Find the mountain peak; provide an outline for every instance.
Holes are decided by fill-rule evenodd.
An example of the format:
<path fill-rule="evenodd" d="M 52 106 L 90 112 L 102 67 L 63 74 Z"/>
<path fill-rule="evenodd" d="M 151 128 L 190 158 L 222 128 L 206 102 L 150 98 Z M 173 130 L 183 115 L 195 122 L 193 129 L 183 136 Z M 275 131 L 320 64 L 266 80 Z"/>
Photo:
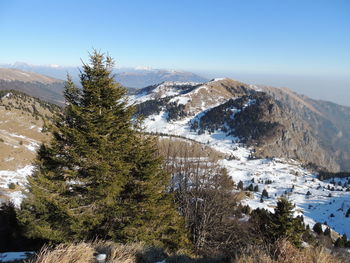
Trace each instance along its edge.
<path fill-rule="evenodd" d="M 0 68 L 0 80 L 11 81 L 33 82 L 37 82 L 45 84 L 50 84 L 59 82 L 63 82 L 60 80 L 56 79 L 43 75 L 32 72 L 23 71 L 18 69 L 10 68 Z"/>

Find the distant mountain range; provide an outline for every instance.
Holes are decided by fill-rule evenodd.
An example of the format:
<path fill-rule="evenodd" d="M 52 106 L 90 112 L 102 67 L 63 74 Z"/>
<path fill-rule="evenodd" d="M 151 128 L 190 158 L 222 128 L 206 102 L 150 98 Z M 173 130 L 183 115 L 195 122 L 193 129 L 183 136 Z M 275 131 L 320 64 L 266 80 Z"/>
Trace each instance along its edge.
<path fill-rule="evenodd" d="M 117 81 L 126 87 L 131 88 L 141 88 L 159 83 L 166 81 L 182 81 L 201 82 L 205 82 L 209 80 L 205 78 L 190 72 L 170 70 L 160 69 L 143 68 L 137 67 L 139 68 L 115 68 L 114 73 Z M 57 65 L 31 65 L 26 63 L 18 62 L 13 64 L 0 64 L 0 67 L 5 68 L 11 68 L 21 70 L 27 72 L 33 72 L 44 75 L 49 76 L 53 78 L 65 80 L 68 72 L 76 82 L 79 80 L 79 67 L 65 67 Z"/>
<path fill-rule="evenodd" d="M 138 70 L 132 69 L 119 69 L 115 72 L 117 81 L 127 87 L 137 88 L 141 88 L 152 85 L 166 81 L 189 82 L 205 82 L 209 80 L 193 73 L 189 72 L 168 70 L 154 69 L 147 70 L 137 69 Z"/>
<path fill-rule="evenodd" d="M 148 115 L 164 108 L 167 112 L 169 120 L 183 117 L 202 112 L 200 120 L 192 123 L 190 127 L 201 133 L 205 131 L 224 130 L 229 134 L 240 137 L 242 142 L 255 147 L 256 155 L 292 158 L 301 160 L 305 163 L 311 163 L 331 171 L 350 171 L 350 108 L 329 102 L 314 100 L 285 89 L 261 86 L 254 86 L 228 79 L 222 79 L 203 83 L 201 78 L 191 73 L 182 72 L 179 76 L 177 72 L 143 69 L 135 69 L 128 72 L 120 73 L 119 78 L 125 83 L 151 83 L 153 84 L 139 91 L 134 89 L 133 93 L 150 95 L 142 98 L 147 102 L 140 104 L 141 112 Z M 1 68 L 0 73 L 0 90 L 18 90 L 55 104 L 63 105 L 64 101 L 63 96 L 64 81 L 28 71 L 24 71 L 12 68 Z M 234 121 L 229 121 L 229 115 L 233 108 L 239 111 Z M 63 69 L 55 66 L 38 68 L 45 69 Z M 177 103 L 173 100 L 178 97 L 186 103 Z M 16 67 L 31 67 L 26 64 L 17 64 Z M 166 81 L 175 78 L 187 81 Z M 158 81 L 164 84 L 161 85 L 152 83 Z M 196 94 L 193 99 L 191 94 Z"/>

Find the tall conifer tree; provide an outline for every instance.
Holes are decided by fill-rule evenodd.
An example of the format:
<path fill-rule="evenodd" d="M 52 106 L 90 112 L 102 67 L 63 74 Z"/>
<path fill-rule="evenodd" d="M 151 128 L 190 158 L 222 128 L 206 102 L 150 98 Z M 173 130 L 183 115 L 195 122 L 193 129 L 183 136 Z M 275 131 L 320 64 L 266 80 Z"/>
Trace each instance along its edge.
<path fill-rule="evenodd" d="M 292 242 L 295 246 L 300 247 L 302 243 L 302 236 L 306 231 L 305 227 L 304 227 L 302 219 L 298 217 L 295 218 L 293 217 L 295 205 L 290 202 L 285 198 L 281 198 L 277 203 L 274 213 L 271 217 L 270 228 L 271 232 L 269 234 L 273 241 L 277 241 L 278 239 L 285 238 Z"/>
<path fill-rule="evenodd" d="M 161 168 L 161 161 L 158 156 L 153 140 L 140 132 L 139 126 L 132 120 L 133 108 L 127 105 L 125 88 L 116 83 L 112 75 L 113 61 L 110 57 L 94 51 L 90 58 L 90 63 L 84 64 L 80 77 L 82 89 L 77 88 L 69 77 L 67 81 L 64 94 L 66 101 L 64 113 L 57 119 L 53 132 L 53 139 L 49 145 L 42 145 L 38 153 L 35 173 L 29 178 L 28 195 L 22 205 L 18 218 L 26 228 L 28 237 L 37 237 L 56 242 L 74 241 L 84 239 L 103 238 L 118 241 L 144 241 L 150 244 L 176 249 L 188 243 L 183 228 L 182 220 L 173 206 L 172 199 L 167 189 L 170 178 Z"/>

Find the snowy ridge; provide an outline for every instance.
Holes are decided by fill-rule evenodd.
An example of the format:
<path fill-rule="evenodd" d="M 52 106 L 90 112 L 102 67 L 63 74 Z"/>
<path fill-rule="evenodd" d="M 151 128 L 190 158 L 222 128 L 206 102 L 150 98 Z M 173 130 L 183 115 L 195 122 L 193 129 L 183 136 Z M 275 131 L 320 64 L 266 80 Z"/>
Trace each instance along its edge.
<path fill-rule="evenodd" d="M 191 82 L 181 82 L 167 81 L 155 86 L 153 87 L 155 88 L 149 87 L 140 90 L 140 92 L 133 96 L 130 96 L 129 100 L 129 104 L 138 103 L 144 102 L 148 100 L 157 99 L 173 96 L 179 95 L 183 92 L 182 88 L 187 87 L 195 87 L 201 85 L 201 83 Z"/>

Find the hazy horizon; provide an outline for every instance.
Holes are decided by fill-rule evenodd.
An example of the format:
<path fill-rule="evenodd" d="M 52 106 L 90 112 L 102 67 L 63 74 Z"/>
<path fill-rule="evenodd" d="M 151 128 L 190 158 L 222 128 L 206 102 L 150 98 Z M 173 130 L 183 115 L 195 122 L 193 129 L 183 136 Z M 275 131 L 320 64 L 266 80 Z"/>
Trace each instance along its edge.
<path fill-rule="evenodd" d="M 350 107 L 349 91 L 350 89 L 350 76 L 340 76 L 342 75 L 334 76 L 301 75 L 284 74 L 262 73 L 253 73 L 238 71 L 210 71 L 188 70 L 165 68 L 156 68 L 145 66 L 121 66 L 116 68 L 119 69 L 155 70 L 173 70 L 191 72 L 208 79 L 223 77 L 231 78 L 249 84 L 271 86 L 290 89 L 302 95 L 305 95 L 313 99 L 329 101 L 331 102 Z M 45 65 L 32 64 L 24 61 L 18 61 L 5 64 L 0 62 L 0 67 L 18 64 L 25 64 L 38 67 L 42 66 L 47 67 L 51 66 L 53 69 L 62 67 L 62 69 L 68 68 L 73 69 L 77 69 L 81 66 L 64 66 L 53 63 Z"/>

